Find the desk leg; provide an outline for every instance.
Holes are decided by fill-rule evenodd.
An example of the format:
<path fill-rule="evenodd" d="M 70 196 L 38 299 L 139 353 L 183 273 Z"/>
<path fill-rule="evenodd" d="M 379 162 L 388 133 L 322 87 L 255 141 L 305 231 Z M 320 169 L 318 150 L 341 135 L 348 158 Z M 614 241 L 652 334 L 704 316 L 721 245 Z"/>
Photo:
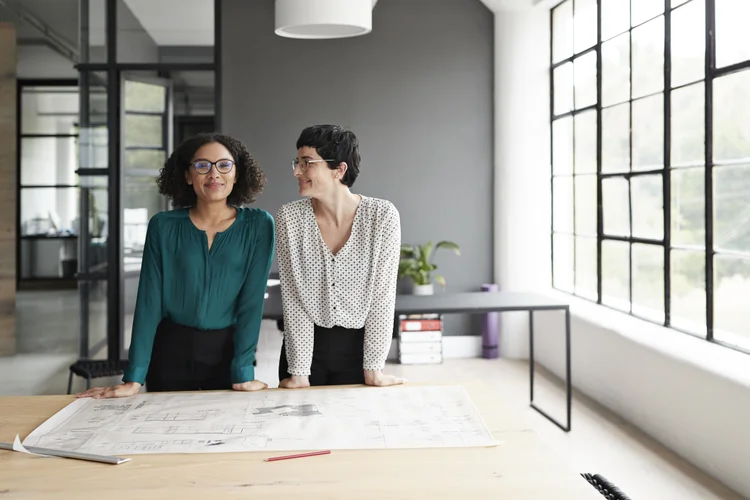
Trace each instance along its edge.
<path fill-rule="evenodd" d="M 571 368 L 570 315 L 569 307 L 565 307 L 565 329 L 566 359 L 566 407 L 567 425 L 564 426 L 537 406 L 535 404 L 533 400 L 534 376 L 534 358 L 533 335 L 534 331 L 533 318 L 533 310 L 529 310 L 529 337 L 530 343 L 529 347 L 530 353 L 530 395 L 531 397 L 530 406 L 539 413 L 563 430 L 567 432 L 571 430 L 572 389 Z"/>
<path fill-rule="evenodd" d="M 533 321 L 534 319 L 533 310 L 529 310 L 529 347 L 530 361 L 529 365 L 530 373 L 530 401 L 533 407 L 534 397 L 534 368 L 535 364 L 534 357 L 534 325 Z"/>

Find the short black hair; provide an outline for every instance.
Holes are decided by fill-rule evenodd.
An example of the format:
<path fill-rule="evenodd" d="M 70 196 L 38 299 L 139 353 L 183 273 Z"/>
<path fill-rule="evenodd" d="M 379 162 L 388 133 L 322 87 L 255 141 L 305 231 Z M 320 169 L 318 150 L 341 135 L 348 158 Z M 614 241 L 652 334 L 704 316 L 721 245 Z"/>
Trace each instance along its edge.
<path fill-rule="evenodd" d="M 257 194 L 261 192 L 265 184 L 265 177 L 257 162 L 242 142 L 234 138 L 218 133 L 200 133 L 186 140 L 178 146 L 166 161 L 156 181 L 159 188 L 159 192 L 172 199 L 172 205 L 177 208 L 193 207 L 197 202 L 197 196 L 192 185 L 186 182 L 185 173 L 190 167 L 196 151 L 206 144 L 218 143 L 226 147 L 234 159 L 236 182 L 227 200 L 227 204 L 236 207 L 253 202 Z"/>
<path fill-rule="evenodd" d="M 315 148 L 322 159 L 329 160 L 328 168 L 334 171 L 341 162 L 345 162 L 348 167 L 340 182 L 351 188 L 359 174 L 361 157 L 360 157 L 358 140 L 354 133 L 343 127 L 335 125 L 316 125 L 305 128 L 301 133 L 296 143 L 296 148 L 307 147 Z"/>

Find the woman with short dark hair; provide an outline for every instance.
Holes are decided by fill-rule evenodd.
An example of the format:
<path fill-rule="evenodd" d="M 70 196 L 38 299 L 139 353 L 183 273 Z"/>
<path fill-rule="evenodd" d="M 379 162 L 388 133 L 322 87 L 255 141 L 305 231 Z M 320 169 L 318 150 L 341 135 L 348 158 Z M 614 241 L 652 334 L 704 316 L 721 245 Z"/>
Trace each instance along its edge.
<path fill-rule="evenodd" d="M 276 245 L 283 304 L 284 336 L 279 369 L 280 387 L 293 388 L 321 385 L 364 384 L 382 386 L 404 383 L 403 379 L 382 373 L 392 340 L 397 276 L 400 253 L 401 234 L 399 213 L 392 203 L 385 200 L 352 193 L 350 189 L 359 175 L 360 159 L 358 140 L 352 132 L 336 125 L 319 125 L 304 129 L 297 141 L 297 155 L 291 164 L 301 195 L 308 198 L 284 204 L 276 216 Z"/>
<path fill-rule="evenodd" d="M 172 199 L 175 210 L 158 213 L 149 222 L 144 249 L 129 354 L 129 365 L 120 385 L 81 392 L 78 397 L 106 398 L 136 395 L 144 382 L 149 392 L 235 389 L 249 391 L 264 389 L 268 385 L 255 379 L 254 363 L 268 277 L 274 252 L 274 221 L 268 212 L 255 208 L 241 208 L 243 204 L 251 203 L 264 186 L 265 178 L 256 161 L 240 141 L 220 134 L 200 134 L 182 143 L 165 163 L 157 180 L 160 192 Z"/>

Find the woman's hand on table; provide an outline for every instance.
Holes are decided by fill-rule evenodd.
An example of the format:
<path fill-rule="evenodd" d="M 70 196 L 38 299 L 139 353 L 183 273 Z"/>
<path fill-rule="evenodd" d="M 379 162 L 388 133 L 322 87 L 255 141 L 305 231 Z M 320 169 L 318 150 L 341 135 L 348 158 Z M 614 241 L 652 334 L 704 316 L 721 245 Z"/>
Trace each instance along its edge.
<path fill-rule="evenodd" d="M 236 383 L 232 385 L 232 389 L 236 391 L 245 391 L 249 392 L 263 390 L 269 386 L 267 384 L 259 380 L 253 380 L 240 383 Z"/>
<path fill-rule="evenodd" d="M 364 370 L 365 385 L 382 387 L 403 384 L 408 381 L 404 378 L 398 377 L 391 375 L 384 374 L 381 370 Z"/>
<path fill-rule="evenodd" d="M 114 398 L 127 397 L 137 395 L 142 385 L 136 382 L 127 382 L 125 383 L 108 387 L 97 387 L 86 390 L 77 394 L 77 398 L 83 398 L 90 397 L 95 399 Z"/>
<path fill-rule="evenodd" d="M 310 387 L 309 377 L 305 376 L 293 376 L 280 380 L 279 387 L 284 388 L 290 389 Z"/>

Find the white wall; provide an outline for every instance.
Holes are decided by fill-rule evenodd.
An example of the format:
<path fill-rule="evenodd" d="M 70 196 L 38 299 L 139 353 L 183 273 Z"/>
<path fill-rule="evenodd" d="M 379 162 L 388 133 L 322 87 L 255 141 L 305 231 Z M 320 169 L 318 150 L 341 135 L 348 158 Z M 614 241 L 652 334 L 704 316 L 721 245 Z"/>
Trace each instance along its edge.
<path fill-rule="evenodd" d="M 549 106 L 549 14 L 541 8 L 520 12 L 500 12 L 495 15 L 495 196 L 494 242 L 495 262 L 495 280 L 502 290 L 531 291 L 548 288 L 550 281 L 550 163 Z M 506 313 L 501 316 L 500 352 L 503 357 L 526 358 L 528 351 L 528 315 L 524 313 Z"/>
<path fill-rule="evenodd" d="M 520 12 L 498 12 L 495 16 L 496 85 L 495 90 L 496 165 L 495 176 L 495 257 L 496 279 L 503 290 L 544 292 L 572 302 L 572 370 L 574 387 L 604 405 L 741 494 L 750 497 L 750 424 L 750 358 L 746 355 L 561 294 L 550 293 L 550 239 L 549 10 L 538 8 Z M 538 362 L 562 378 L 564 374 L 564 333 L 561 313 L 537 313 L 535 320 L 535 354 Z M 526 358 L 528 354 L 527 314 L 513 316 L 506 314 L 500 330 L 502 355 Z"/>
<path fill-rule="evenodd" d="M 73 63 L 48 47 L 41 45 L 18 46 L 17 55 L 18 59 L 17 64 L 17 75 L 19 79 L 39 79 L 48 78 L 57 79 L 78 78 L 78 73 L 75 69 Z"/>

